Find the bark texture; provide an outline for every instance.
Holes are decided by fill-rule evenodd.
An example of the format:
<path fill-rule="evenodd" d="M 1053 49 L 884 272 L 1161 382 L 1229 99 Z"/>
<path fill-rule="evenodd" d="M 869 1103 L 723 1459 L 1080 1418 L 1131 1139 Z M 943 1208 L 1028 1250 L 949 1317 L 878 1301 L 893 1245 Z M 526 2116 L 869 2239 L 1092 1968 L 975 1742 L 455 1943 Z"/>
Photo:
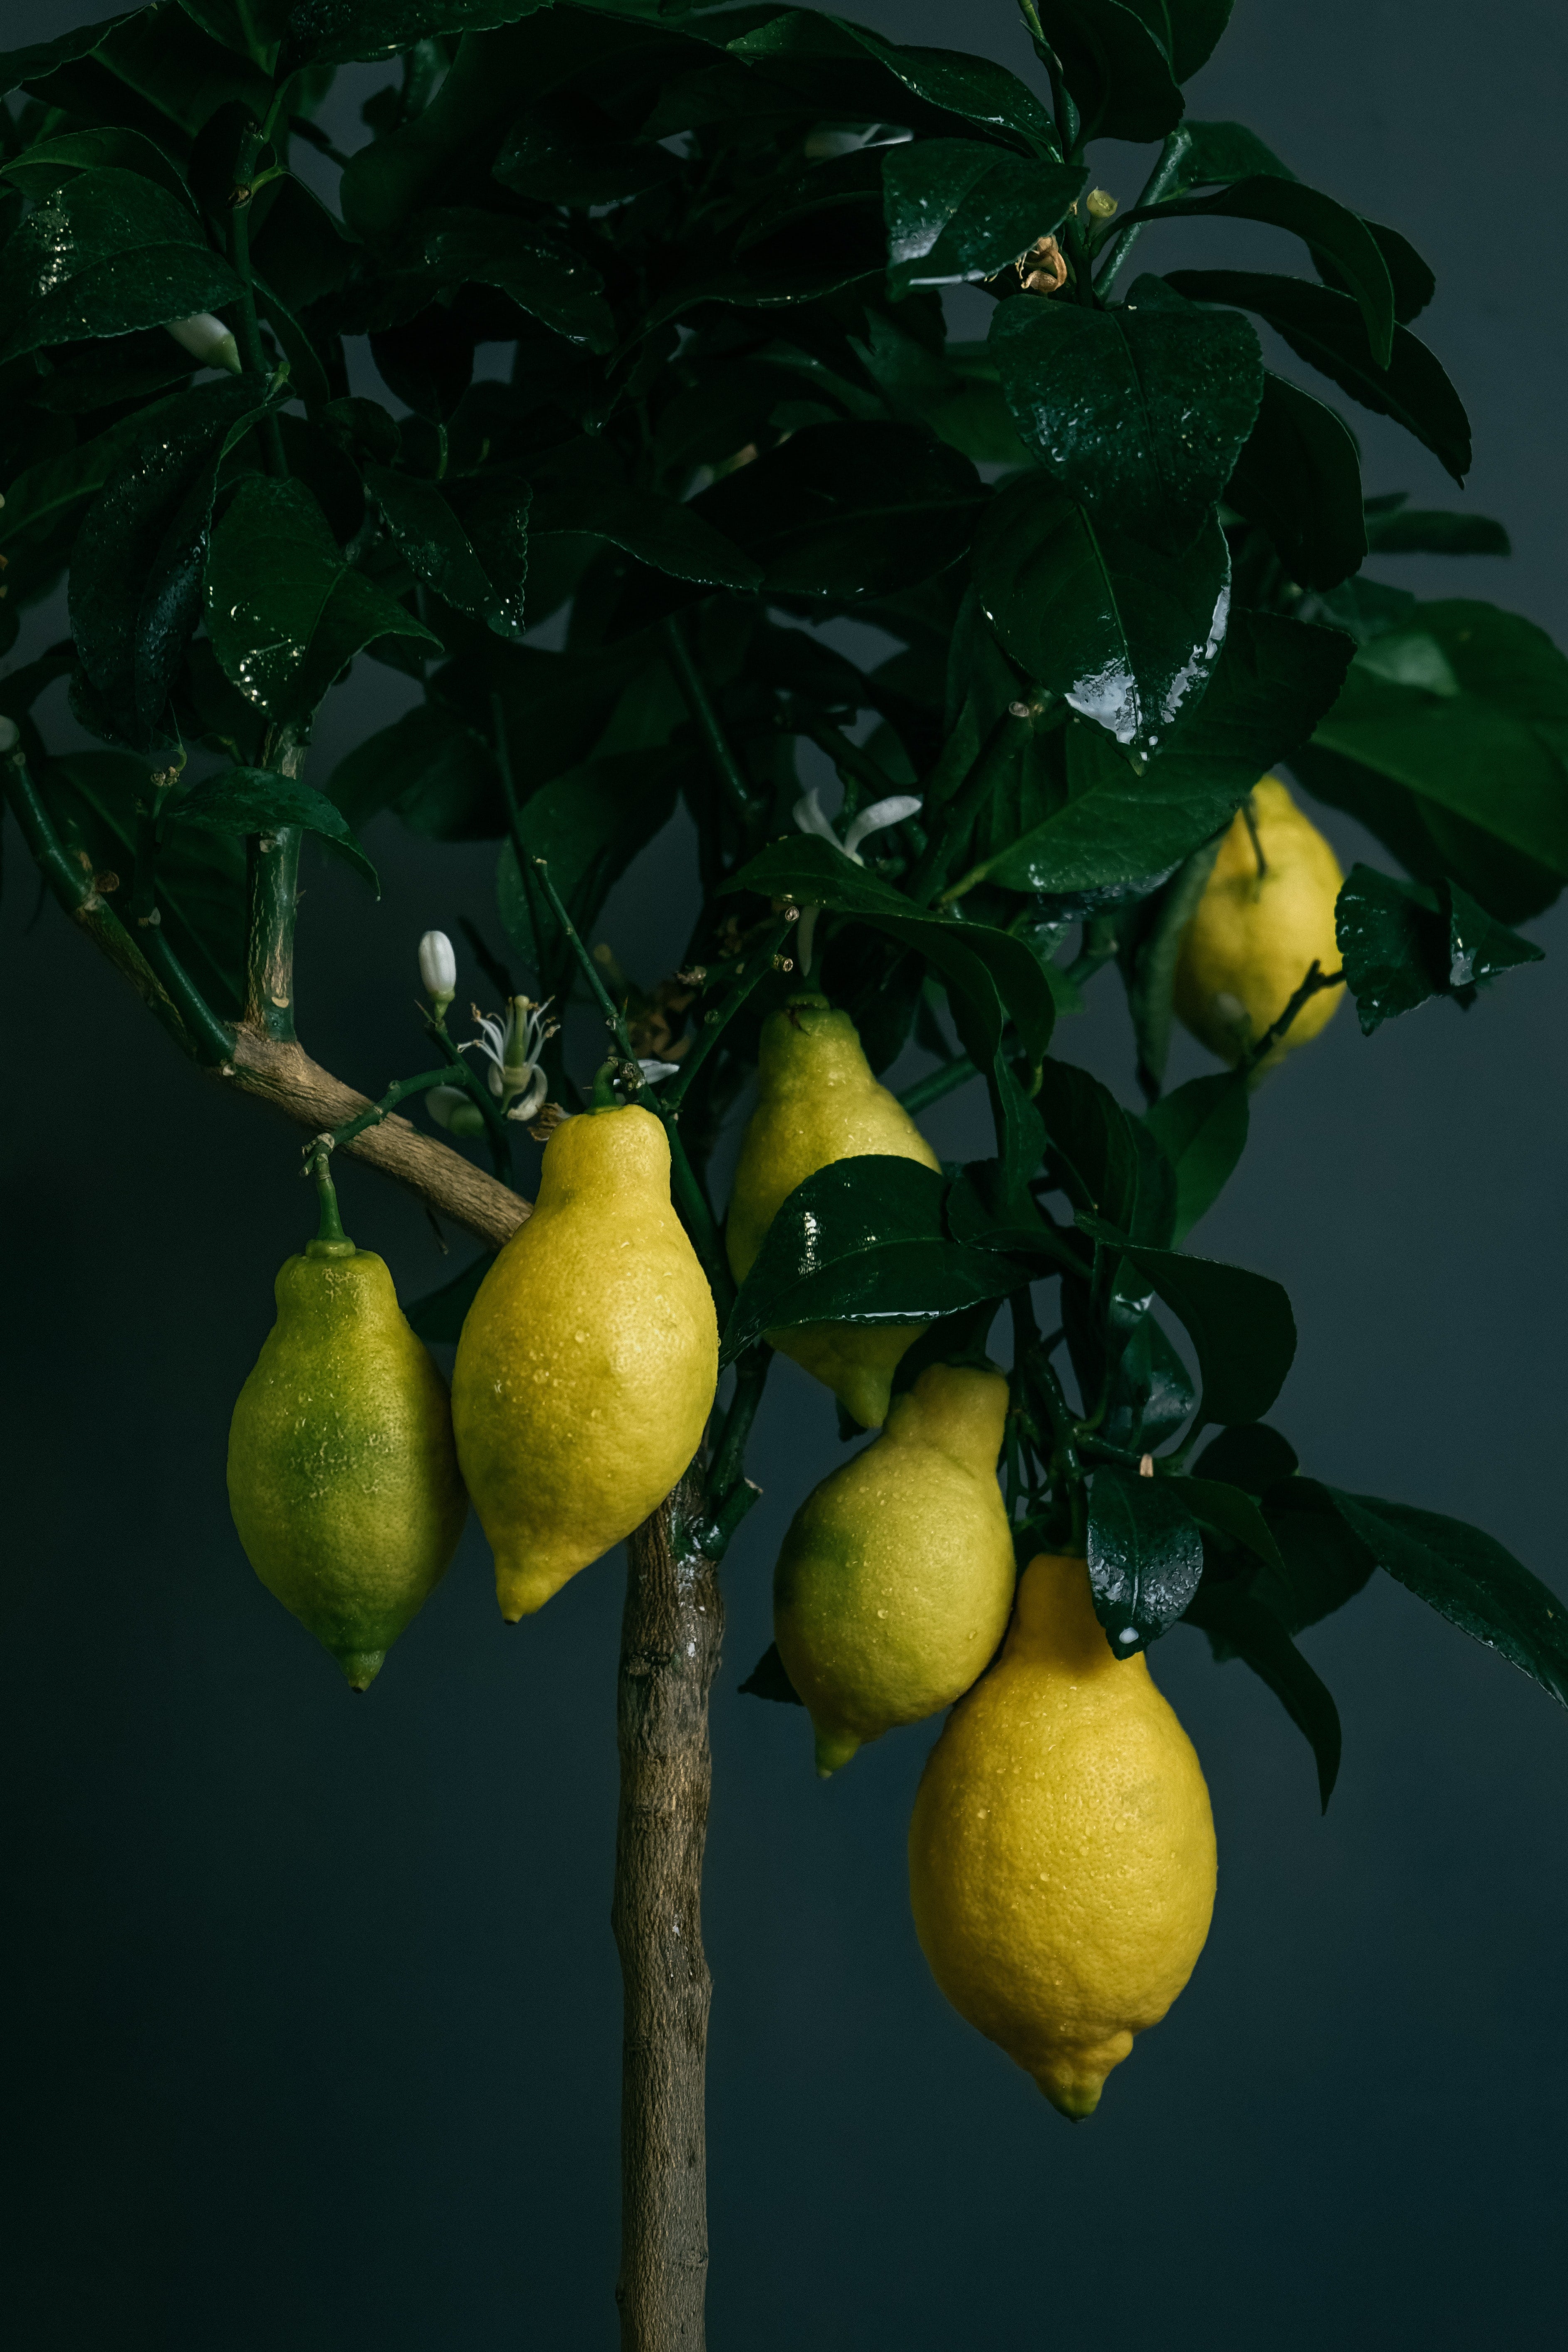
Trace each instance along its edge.
<path fill-rule="evenodd" d="M 722 1608 L 714 1569 L 682 1532 L 699 1518 L 698 1496 L 688 1483 L 631 1537 L 617 1693 L 620 1792 L 612 1922 L 623 1971 L 622 2259 L 616 2290 L 623 2352 L 702 2352 L 708 2256 L 704 2088 L 706 2044 L 711 1983 L 700 1937 L 700 1884 L 710 1785 L 708 1702 L 721 1643 Z"/>
<path fill-rule="evenodd" d="M 531 1213 L 531 1203 L 434 1137 L 426 1135 L 397 1114 L 390 1114 L 342 1150 L 395 1179 L 433 1209 L 499 1248 Z M 297 1043 L 275 1041 L 242 1025 L 235 1034 L 231 1062 L 213 1075 L 268 1104 L 314 1134 L 347 1123 L 368 1107 L 367 1099 L 313 1062 Z"/>

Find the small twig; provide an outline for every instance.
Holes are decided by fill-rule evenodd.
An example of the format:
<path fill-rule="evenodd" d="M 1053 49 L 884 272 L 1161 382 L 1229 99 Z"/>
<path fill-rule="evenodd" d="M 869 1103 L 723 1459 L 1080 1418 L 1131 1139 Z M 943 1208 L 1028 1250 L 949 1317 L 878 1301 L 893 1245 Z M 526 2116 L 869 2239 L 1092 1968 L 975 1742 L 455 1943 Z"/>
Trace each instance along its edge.
<path fill-rule="evenodd" d="M 229 202 L 229 259 L 243 289 L 237 305 L 237 339 L 246 370 L 265 378 L 270 372 L 262 346 L 253 284 L 248 236 L 249 205 L 254 193 L 249 178 L 262 143 L 261 131 L 253 128 L 243 141 L 236 162 L 237 184 Z M 266 470 L 276 478 L 287 478 L 289 469 L 277 415 L 269 413 L 261 419 L 258 430 Z"/>
<path fill-rule="evenodd" d="M 445 1066 L 393 1083 L 382 1097 L 339 1128 L 332 1130 L 325 1139 L 330 1149 L 350 1144 L 371 1127 L 381 1124 L 400 1102 L 410 1097 L 428 1090 L 437 1085 L 449 1082 L 449 1072 Z"/>
<path fill-rule="evenodd" d="M 1142 230 L 1142 210 L 1160 201 L 1177 176 L 1192 145 L 1192 133 L 1185 125 L 1179 125 L 1167 136 L 1154 169 L 1132 208 L 1123 217 L 1107 247 L 1096 280 L 1096 289 L 1103 299 L 1109 292 Z"/>
<path fill-rule="evenodd" d="M 689 709 L 707 745 L 716 771 L 736 814 L 746 821 L 755 814 L 756 806 L 740 765 L 676 615 L 669 614 L 661 625 L 665 644 Z"/>
<path fill-rule="evenodd" d="M 721 1037 L 725 1028 L 759 983 L 776 967 L 779 950 L 792 930 L 791 923 L 783 919 L 758 950 L 740 960 L 734 969 L 734 985 L 722 1005 L 705 1013 L 696 1039 L 678 1077 L 659 1099 L 667 1118 L 676 1118 L 685 1096 L 702 1064 Z"/>
<path fill-rule="evenodd" d="M 1250 1076 L 1278 1043 L 1285 1036 L 1304 1006 L 1313 995 L 1345 982 L 1343 969 L 1329 974 L 1322 973 L 1319 963 L 1314 960 L 1302 982 L 1289 1001 L 1281 1013 L 1252 1046 L 1237 1066 L 1243 1076 Z"/>
<path fill-rule="evenodd" d="M 934 814 L 931 833 L 907 884 L 909 894 L 915 906 L 927 905 L 944 876 L 949 856 L 963 838 L 994 785 L 1004 761 L 1032 724 L 1036 713 L 1029 706 L 1013 705 L 996 720 L 966 775 L 953 793 Z"/>
<path fill-rule="evenodd" d="M 966 1055 L 960 1055 L 916 1081 L 897 1097 L 906 1111 L 914 1115 L 981 1075 L 973 1062 Z"/>
<path fill-rule="evenodd" d="M 1268 872 L 1267 860 L 1263 850 L 1251 795 L 1247 795 L 1241 804 L 1241 813 L 1253 849 L 1257 869 L 1257 881 L 1259 887 Z"/>

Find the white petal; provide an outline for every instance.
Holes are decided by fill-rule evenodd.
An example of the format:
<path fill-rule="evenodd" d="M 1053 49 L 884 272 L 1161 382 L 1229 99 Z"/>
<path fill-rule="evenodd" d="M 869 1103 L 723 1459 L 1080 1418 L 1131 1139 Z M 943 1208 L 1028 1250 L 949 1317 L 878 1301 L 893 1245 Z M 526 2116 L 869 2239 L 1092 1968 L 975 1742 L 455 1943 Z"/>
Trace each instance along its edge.
<path fill-rule="evenodd" d="M 455 953 L 447 935 L 432 929 L 422 936 L 418 950 L 418 963 L 422 982 L 428 995 L 451 997 L 456 988 L 457 970 Z"/>
<path fill-rule="evenodd" d="M 846 835 L 844 847 L 849 856 L 854 856 L 862 841 L 871 834 L 892 826 L 919 813 L 923 804 L 921 797 L 904 794 L 891 796 L 879 800 L 859 813 L 852 821 Z"/>
<path fill-rule="evenodd" d="M 676 1064 L 656 1059 L 640 1059 L 637 1066 L 645 1083 L 651 1084 L 676 1072 L 679 1067 Z"/>
<path fill-rule="evenodd" d="M 795 803 L 793 814 L 795 825 L 802 832 L 827 840 L 837 848 L 842 847 L 834 830 L 821 807 L 818 789 L 815 787 Z"/>

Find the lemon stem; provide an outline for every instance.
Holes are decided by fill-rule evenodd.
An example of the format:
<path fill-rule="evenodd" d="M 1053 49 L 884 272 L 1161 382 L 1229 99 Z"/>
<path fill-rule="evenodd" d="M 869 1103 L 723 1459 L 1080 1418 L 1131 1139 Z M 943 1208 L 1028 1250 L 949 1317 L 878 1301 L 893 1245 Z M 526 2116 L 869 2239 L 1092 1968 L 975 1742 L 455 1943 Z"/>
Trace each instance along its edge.
<path fill-rule="evenodd" d="M 354 1245 L 343 1229 L 334 1184 L 330 1174 L 331 1143 L 323 1137 L 311 1149 L 308 1166 L 317 1189 L 320 1209 L 319 1231 L 313 1241 L 308 1246 L 308 1255 L 338 1257 L 355 1254 Z"/>

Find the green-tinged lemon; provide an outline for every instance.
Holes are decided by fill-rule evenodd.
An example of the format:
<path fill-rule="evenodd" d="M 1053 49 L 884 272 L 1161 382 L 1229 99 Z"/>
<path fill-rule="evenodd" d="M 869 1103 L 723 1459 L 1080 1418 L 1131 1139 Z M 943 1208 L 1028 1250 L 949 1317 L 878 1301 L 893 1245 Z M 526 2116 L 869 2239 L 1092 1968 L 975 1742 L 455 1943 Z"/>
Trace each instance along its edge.
<path fill-rule="evenodd" d="M 945 1707 L 970 1687 L 994 1654 L 1012 1608 L 1016 1574 L 1013 1541 L 995 1473 L 1008 1403 L 1007 1382 L 995 1371 L 934 1364 L 891 1405 L 883 1432 L 870 1445 L 820 1484 L 795 1516 L 782 1549 L 774 1579 L 774 1636 L 791 1683 L 812 1714 L 818 1772 L 826 1778 L 868 1741 Z"/>

